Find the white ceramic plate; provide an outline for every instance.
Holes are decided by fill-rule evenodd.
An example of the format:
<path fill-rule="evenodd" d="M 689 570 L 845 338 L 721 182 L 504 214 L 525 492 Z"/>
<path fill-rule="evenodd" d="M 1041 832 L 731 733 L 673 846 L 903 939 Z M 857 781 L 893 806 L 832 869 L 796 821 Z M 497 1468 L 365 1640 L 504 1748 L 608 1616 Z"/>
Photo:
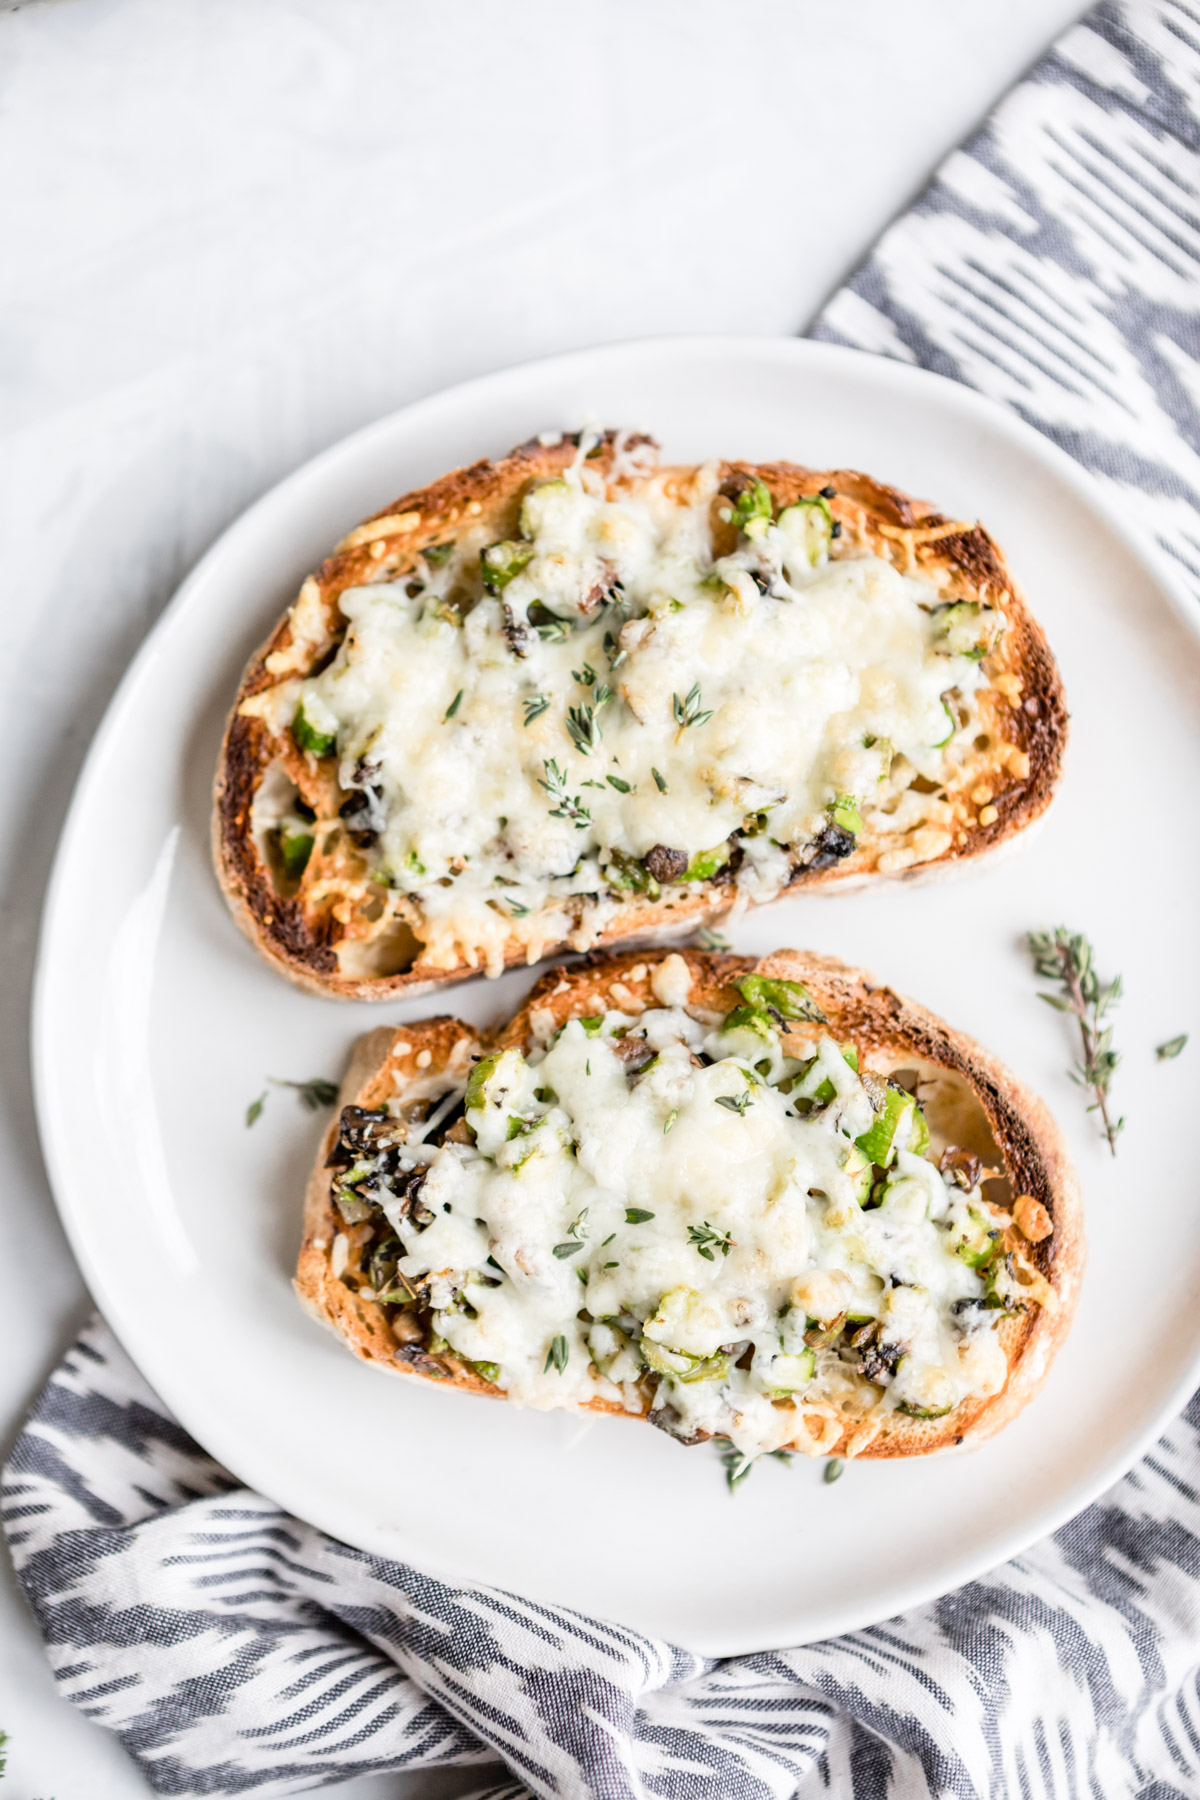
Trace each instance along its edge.
<path fill-rule="evenodd" d="M 599 1613 L 714 1655 L 810 1641 L 889 1616 L 986 1570 L 1070 1516 L 1126 1469 L 1188 1392 L 1200 1368 L 1200 1220 L 1190 1149 L 1200 1040 L 1179 1061 L 1156 1064 L 1153 1046 L 1200 1021 L 1196 1016 L 1200 850 L 1191 828 L 1200 786 L 1200 652 L 1163 580 L 1084 476 L 1035 433 L 966 389 L 902 365 L 801 341 L 666 340 L 579 353 L 469 383 L 375 424 L 303 468 L 243 516 L 194 571 L 133 665 L 93 746 L 63 838 L 46 914 L 36 1001 L 36 1077 L 41 1128 L 59 1206 L 95 1298 L 140 1368 L 190 1431 L 240 1478 L 334 1535 L 375 1552 Z M 838 1486 L 822 1485 L 819 1465 L 765 1463 L 732 1499 L 711 1446 L 692 1450 L 630 1422 L 541 1415 L 387 1378 L 359 1364 L 299 1310 L 289 1287 L 304 1181 L 321 1125 L 278 1089 L 253 1131 L 242 1121 L 267 1077 L 338 1076 L 361 1029 L 435 1010 L 427 999 L 369 1009 L 305 997 L 263 966 L 229 920 L 208 862 L 209 792 L 223 719 L 243 662 L 308 571 L 358 518 L 444 470 L 586 417 L 653 429 L 671 460 L 725 454 L 863 468 L 962 517 L 980 516 L 1003 544 L 1060 659 L 1074 719 L 1068 773 L 1047 827 L 1004 866 L 952 885 L 783 901 L 742 923 L 736 949 L 807 945 L 873 969 L 991 1047 L 1047 1098 L 1067 1133 L 1084 1184 L 1092 1255 L 1077 1322 L 1042 1395 L 1000 1440 L 965 1458 L 850 1468 Z M 1117 1103 L 1130 1117 L 1118 1161 L 1110 1160 L 1065 1073 L 1072 1047 L 1065 1023 L 1037 1001 L 1021 933 L 1062 920 L 1093 935 L 1103 972 L 1124 971 Z M 514 1007 L 534 978 L 528 973 L 458 987 L 440 1002 L 479 1022 Z"/>

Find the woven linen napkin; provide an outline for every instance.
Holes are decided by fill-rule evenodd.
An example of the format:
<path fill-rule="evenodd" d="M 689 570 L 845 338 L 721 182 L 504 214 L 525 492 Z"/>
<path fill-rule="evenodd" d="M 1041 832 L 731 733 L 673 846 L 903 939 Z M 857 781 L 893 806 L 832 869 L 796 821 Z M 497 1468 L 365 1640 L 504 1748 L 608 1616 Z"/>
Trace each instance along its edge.
<path fill-rule="evenodd" d="M 456 1587 L 336 1543 L 236 1483 L 169 1416 L 98 1321 L 76 1343 L 34 1407 L 4 1476 L 4 1528 L 63 1695 L 119 1736 L 157 1792 L 176 1795 L 285 1794 L 370 1772 L 462 1765 L 474 1799 L 685 1797 L 689 1800 L 807 1800 L 807 1796 L 1142 1796 L 1200 1794 L 1200 1397 L 1132 1473 L 1069 1525 L 986 1578 L 890 1622 L 819 1645 L 713 1663 L 632 1631 L 490 1589 Z M 1200 589 L 1200 0 L 1102 5 L 1064 38 L 940 175 L 823 315 L 815 334 L 935 368 L 1009 403 L 1105 481 Z"/>

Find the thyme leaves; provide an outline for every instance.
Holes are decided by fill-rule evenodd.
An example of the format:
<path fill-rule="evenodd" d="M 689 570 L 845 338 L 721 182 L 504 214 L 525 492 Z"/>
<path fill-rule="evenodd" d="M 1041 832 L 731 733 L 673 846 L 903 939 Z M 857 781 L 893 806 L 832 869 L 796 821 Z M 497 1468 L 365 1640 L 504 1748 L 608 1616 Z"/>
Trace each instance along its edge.
<path fill-rule="evenodd" d="M 753 1097 L 748 1089 L 737 1095 L 721 1095 L 716 1097 L 716 1103 L 740 1115 L 744 1115 L 749 1105 L 753 1103 Z"/>
<path fill-rule="evenodd" d="M 562 1260 L 574 1256 L 584 1247 L 587 1237 L 586 1222 L 589 1208 L 584 1207 L 580 1214 L 567 1228 L 568 1234 L 567 1239 L 553 1246 L 552 1253 L 556 1259 Z"/>
<path fill-rule="evenodd" d="M 569 819 L 579 831 L 588 828 L 591 823 L 591 814 L 578 795 L 573 797 L 568 793 L 566 773 L 560 768 L 555 759 L 545 759 L 543 765 L 546 777 L 539 779 L 539 784 L 555 804 L 550 809 L 551 816 Z"/>
<path fill-rule="evenodd" d="M 1068 1073 L 1073 1081 L 1095 1096 L 1087 1110 L 1098 1112 L 1109 1150 L 1115 1157 L 1118 1137 L 1125 1124 L 1124 1118 L 1109 1115 L 1110 1084 L 1122 1058 L 1112 1047 L 1112 1026 L 1104 1021 L 1123 991 L 1120 974 L 1104 985 L 1095 973 L 1093 948 L 1086 936 L 1059 925 L 1052 931 L 1029 932 L 1026 941 L 1038 975 L 1059 985 L 1060 993 L 1041 992 L 1039 996 L 1046 1004 L 1077 1019 L 1080 1034 L 1081 1058 Z"/>
<path fill-rule="evenodd" d="M 716 1232 L 706 1220 L 701 1226 L 688 1226 L 688 1241 L 696 1247 L 699 1255 L 710 1262 L 715 1260 L 715 1252 L 719 1250 L 723 1257 L 727 1257 L 735 1245 L 729 1234 Z"/>
<path fill-rule="evenodd" d="M 268 1077 L 268 1086 L 291 1088 L 295 1091 L 306 1111 L 316 1112 L 335 1103 L 339 1092 L 338 1084 L 326 1078 L 312 1078 L 305 1081 Z M 265 1089 L 247 1108 L 245 1122 L 247 1127 L 253 1126 L 262 1114 L 269 1096 L 269 1089 Z"/>
<path fill-rule="evenodd" d="M 731 1442 L 720 1445 L 720 1456 L 725 1472 L 726 1482 L 730 1492 L 734 1493 L 762 1458 L 741 1452 Z M 769 1457 L 788 1465 L 792 1460 L 793 1453 L 785 1448 L 764 1453 Z"/>
<path fill-rule="evenodd" d="M 583 755 L 590 755 L 599 748 L 601 741 L 601 732 L 595 716 L 595 708 L 587 703 L 567 708 L 566 729 L 576 749 Z"/>
<path fill-rule="evenodd" d="M 680 731 L 703 724 L 713 716 L 712 710 L 701 710 L 702 699 L 700 685 L 697 681 L 682 700 L 677 693 L 672 695 L 672 713 Z"/>

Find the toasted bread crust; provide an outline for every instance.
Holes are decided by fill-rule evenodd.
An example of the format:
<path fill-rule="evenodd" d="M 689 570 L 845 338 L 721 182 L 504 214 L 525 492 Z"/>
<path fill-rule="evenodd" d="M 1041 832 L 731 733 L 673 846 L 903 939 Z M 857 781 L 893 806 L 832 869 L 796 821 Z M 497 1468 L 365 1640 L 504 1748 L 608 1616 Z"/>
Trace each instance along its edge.
<path fill-rule="evenodd" d="M 923 1420 L 893 1413 L 873 1439 L 847 1424 L 832 1438 L 827 1425 L 815 1434 L 800 1409 L 794 1448 L 809 1454 L 890 1458 L 938 1453 L 976 1444 L 1000 1431 L 1037 1392 L 1074 1316 L 1086 1254 L 1080 1193 L 1062 1138 L 1042 1103 L 990 1054 L 921 1006 L 836 959 L 788 950 L 760 959 L 681 950 L 693 980 L 689 1007 L 724 1012 L 741 998 L 732 982 L 754 971 L 803 983 L 826 1015 L 832 1035 L 854 1041 L 872 1068 L 901 1068 L 914 1061 L 965 1083 L 1001 1159 L 1012 1196 L 1027 1195 L 1044 1207 L 1054 1229 L 1038 1243 L 1028 1243 L 1013 1226 L 1004 1237 L 1052 1288 L 1054 1300 L 1004 1320 L 998 1328 L 1010 1372 L 1003 1390 L 991 1398 L 969 1398 L 941 1419 Z M 472 1056 L 494 1047 L 527 1045 L 534 1013 L 549 1014 L 554 1025 L 610 1007 L 631 1013 L 659 1003 L 650 984 L 653 972 L 669 951 L 592 955 L 570 968 L 551 967 L 516 1015 L 485 1035 L 448 1016 L 371 1032 L 359 1041 L 338 1101 L 372 1108 L 411 1091 L 416 1056 L 429 1052 L 422 1079 L 457 1066 L 464 1078 Z M 406 1316 L 356 1292 L 361 1277 L 356 1258 L 365 1233 L 343 1225 L 334 1208 L 326 1160 L 338 1135 L 336 1117 L 325 1136 L 308 1184 L 295 1291 L 313 1316 L 336 1330 L 358 1357 L 391 1373 L 414 1374 L 456 1388 L 503 1398 L 504 1394 L 453 1354 L 429 1355 L 404 1342 Z M 587 1409 L 629 1416 L 621 1407 L 598 1398 Z M 939 1138 L 938 1120 L 930 1113 L 934 1142 Z"/>
<path fill-rule="evenodd" d="M 244 710 L 246 703 L 284 678 L 312 674 L 333 655 L 345 627 L 337 603 L 345 589 L 402 575 L 424 549 L 465 528 L 486 525 L 498 538 L 514 531 L 519 500 L 529 483 L 557 475 L 576 455 L 576 437 L 548 447 L 532 440 L 497 462 L 481 461 L 400 498 L 353 531 L 304 585 L 300 597 L 247 665 L 225 734 L 215 785 L 213 848 L 218 878 L 236 920 L 267 961 L 310 992 L 366 1000 L 417 995 L 476 972 L 467 961 L 448 969 L 424 960 L 418 931 L 405 966 L 388 973 L 347 973 L 336 950 L 346 934 L 345 912 L 326 894 L 319 904 L 278 884 L 255 839 L 252 808 L 269 768 L 280 765 L 299 783 L 312 781 L 312 771 L 289 737 Z M 761 478 L 780 507 L 830 486 L 837 491 L 831 507 L 841 526 L 840 549 L 884 556 L 903 571 L 937 576 L 945 598 L 981 600 L 1003 610 L 1009 627 L 986 665 L 992 684 L 980 696 L 990 745 L 959 783 L 958 823 L 951 844 L 940 855 L 885 876 L 862 849 L 830 867 L 795 870 L 795 891 L 830 891 L 884 879 L 927 880 L 956 871 L 1007 848 L 1046 811 L 1058 782 L 1067 734 L 1066 704 L 1054 659 L 993 541 L 979 525 L 959 526 L 927 505 L 854 470 L 813 471 L 790 463 L 721 464 L 723 494 Z M 615 915 L 594 942 L 600 948 L 627 943 L 650 932 L 685 930 L 728 910 L 732 891 L 719 881 L 664 888 L 660 900 L 633 895 L 619 901 Z M 591 466 L 609 479 L 616 451 L 612 432 L 605 434 Z M 506 967 L 537 959 L 514 934 L 505 950 Z M 965 796 L 985 778 L 988 804 L 967 808 Z M 542 956 L 568 947 L 569 939 L 539 945 Z M 659 471 L 684 483 L 692 470 Z"/>

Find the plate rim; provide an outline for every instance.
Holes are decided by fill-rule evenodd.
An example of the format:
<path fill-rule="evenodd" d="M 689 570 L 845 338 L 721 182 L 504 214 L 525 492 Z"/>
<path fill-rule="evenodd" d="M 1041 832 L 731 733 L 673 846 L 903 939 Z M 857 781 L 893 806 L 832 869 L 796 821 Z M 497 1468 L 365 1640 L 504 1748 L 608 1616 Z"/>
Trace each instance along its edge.
<path fill-rule="evenodd" d="M 137 1322 L 113 1291 L 92 1248 L 85 1205 L 74 1192 L 60 1157 L 51 1050 L 55 944 L 64 910 L 68 868 L 100 763 L 169 630 L 200 589 L 271 511 L 309 483 L 320 484 L 332 468 L 405 422 L 419 428 L 422 413 L 435 412 L 449 401 L 520 384 L 536 374 L 640 357 L 755 356 L 851 370 L 889 386 L 934 393 L 968 416 L 978 416 L 1035 461 L 1047 462 L 1087 509 L 1098 512 L 1194 637 L 1200 640 L 1200 608 L 1150 531 L 1106 505 L 1103 487 L 1092 474 L 1010 407 L 946 376 L 888 356 L 805 338 L 749 334 L 668 334 L 621 340 L 531 359 L 448 385 L 366 423 L 320 450 L 274 483 L 231 520 L 192 567 L 142 640 L 113 693 L 85 754 L 66 809 L 41 910 L 32 986 L 30 1056 L 36 1122 L 48 1183 L 73 1255 L 96 1306 L 138 1373 L 188 1433 L 244 1484 L 272 1498 L 278 1490 L 273 1479 L 260 1480 L 253 1445 L 227 1444 L 222 1421 L 204 1419 L 202 1435 L 194 1430 L 186 1378 L 155 1366 L 154 1339 L 147 1337 L 145 1367 Z M 1032 1509 L 1010 1532 L 993 1534 L 985 1551 L 961 1554 L 943 1573 L 893 1584 L 882 1613 L 877 1601 L 842 1602 L 835 1624 L 762 1632 L 715 1624 L 711 1633 L 690 1633 L 687 1647 L 704 1656 L 726 1657 L 823 1641 L 897 1616 L 974 1581 L 1065 1525 L 1125 1475 L 1176 1417 L 1200 1381 L 1200 1342 L 1163 1399 L 1144 1422 L 1055 1503 Z M 274 1502 L 337 1540 L 394 1562 L 398 1549 L 361 1530 L 349 1533 L 319 1498 L 297 1509 L 289 1500 Z M 476 1575 L 422 1560 L 422 1570 L 453 1585 L 494 1586 Z M 661 1641 L 659 1629 L 626 1617 L 622 1623 Z"/>

